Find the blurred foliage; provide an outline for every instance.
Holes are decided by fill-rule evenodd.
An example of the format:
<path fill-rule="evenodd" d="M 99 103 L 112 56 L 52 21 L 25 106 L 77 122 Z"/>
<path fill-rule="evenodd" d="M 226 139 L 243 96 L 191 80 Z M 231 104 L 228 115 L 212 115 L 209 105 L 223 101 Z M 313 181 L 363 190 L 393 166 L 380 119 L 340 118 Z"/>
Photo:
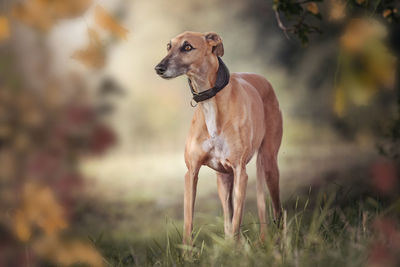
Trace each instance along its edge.
<path fill-rule="evenodd" d="M 89 41 L 89 45 L 85 48 L 81 50 L 75 51 L 73 55 L 71 57 L 79 61 L 83 64 L 87 66 L 95 69 L 103 67 L 105 63 L 105 52 L 102 43 L 98 34 L 94 29 L 89 28 L 88 31 Z"/>
<path fill-rule="evenodd" d="M 0 54 L 1 58 L 0 95 L 0 247 L 8 247 L 0 257 L 0 266 L 42 266 L 46 264 L 69 266 L 77 263 L 92 266 L 103 266 L 103 258 L 88 242 L 65 236 L 68 232 L 69 218 L 74 216 L 76 203 L 79 201 L 85 185 L 77 163 L 82 157 L 101 154 L 115 142 L 115 135 L 102 119 L 102 115 L 96 105 L 86 95 L 87 85 L 79 74 L 69 74 L 69 86 L 76 89 L 72 92 L 66 92 L 66 85 L 52 74 L 48 60 L 50 55 L 45 53 L 41 55 L 41 66 L 38 75 L 45 86 L 36 91 L 31 87 L 25 73 L 20 71 L 21 67 L 14 53 L 18 53 L 18 49 L 13 50 L 14 39 L 9 39 L 17 23 L 24 23 L 40 39 L 45 39 L 48 31 L 61 19 L 69 19 L 82 16 L 91 4 L 91 0 L 78 1 L 62 0 L 55 1 L 41 0 L 33 0 L 14 3 L 10 1 L 8 11 L 0 17 Z M 103 67 L 106 48 L 96 31 L 89 27 L 88 32 L 90 42 L 88 48 L 77 51 L 71 56 L 89 67 L 99 69 Z M 127 31 L 102 7 L 96 6 L 96 21 L 103 29 L 121 38 L 126 38 Z M 40 42 L 31 48 L 33 53 L 41 51 Z"/>
<path fill-rule="evenodd" d="M 126 40 L 127 38 L 128 30 L 121 26 L 104 8 L 99 5 L 98 4 L 95 8 L 95 15 L 94 13 L 96 23 L 105 29 L 109 31 L 119 38 Z"/>
<path fill-rule="evenodd" d="M 394 0 L 353 0 L 349 1 L 337 0 L 308 0 L 304 1 L 290 0 L 274 0 L 273 7 L 278 25 L 287 37 L 295 36 L 304 45 L 313 49 L 313 42 L 318 43 L 318 39 L 329 39 L 338 44 L 336 69 L 330 68 L 334 71 L 333 100 L 332 111 L 336 121 L 334 125 L 343 133 L 356 135 L 362 129 L 367 129 L 377 137 L 386 139 L 379 144 L 380 151 L 384 154 L 394 158 L 398 158 L 398 154 L 400 135 L 398 130 L 400 122 L 400 99 L 399 68 L 400 46 L 399 42 L 400 26 L 399 2 Z M 313 33 L 322 33 L 323 37 L 310 39 Z M 383 92 L 382 89 L 393 89 L 397 87 L 397 91 Z M 393 107 L 398 105 L 397 112 Z M 379 113 L 380 115 L 369 115 Z M 397 98 L 397 103 L 393 100 Z"/>
<path fill-rule="evenodd" d="M 373 96 L 382 88 L 393 89 L 395 84 L 396 58 L 387 47 L 384 39 L 387 35 L 386 27 L 376 20 L 368 19 L 351 19 L 346 27 L 343 34 L 340 39 L 340 51 L 334 101 L 334 112 L 341 117 L 345 115 L 347 102 L 351 102 L 356 105 L 360 106 L 369 104 Z"/>
<path fill-rule="evenodd" d="M 318 6 L 316 2 L 321 2 L 319 1 L 309 1 L 279 0 L 274 0 L 273 8 L 275 12 L 279 27 L 283 30 L 285 34 L 291 33 L 295 35 L 305 44 L 309 41 L 308 36 L 310 33 L 321 33 L 320 28 L 308 22 L 312 16 L 317 19 L 322 19 L 322 15 L 320 14 Z M 296 21 L 289 27 L 287 27 L 281 22 L 279 12 L 281 12 L 290 20 Z"/>
<path fill-rule="evenodd" d="M 7 17 L 3 16 L 0 16 L 0 41 L 6 39 L 8 39 L 10 34 L 9 31 L 9 25 Z"/>
<path fill-rule="evenodd" d="M 21 21 L 41 31 L 47 31 L 58 21 L 62 19 L 69 19 L 74 18 L 80 16 L 88 9 L 92 2 L 92 0 L 68 0 L 70 1 L 60 0 L 56 1 L 52 0 L 31 0 L 27 1 L 23 1 L 16 4 L 15 5 L 12 10 L 12 15 Z"/>
<path fill-rule="evenodd" d="M 313 33 L 322 33 L 321 23 L 317 22 L 327 18 L 331 21 L 342 21 L 347 17 L 353 18 L 355 16 L 363 15 L 378 14 L 389 23 L 398 23 L 400 18 L 398 10 L 398 3 L 394 0 L 374 0 L 370 1 L 362 0 L 352 0 L 348 1 L 338 0 L 306 0 L 302 1 L 292 0 L 274 0 L 273 7 L 276 13 L 276 17 L 279 25 L 284 32 L 294 34 L 304 44 L 309 43 L 309 35 Z M 285 26 L 280 19 L 280 12 L 284 15 L 288 23 L 291 23 L 290 26 Z M 319 10 L 321 6 L 322 11 Z"/>
<path fill-rule="evenodd" d="M 73 214 L 73 208 L 77 201 L 83 185 L 83 179 L 78 170 L 77 162 L 80 156 L 101 153 L 114 142 L 114 135 L 107 127 L 101 123 L 91 104 L 79 99 L 64 100 L 61 88 L 55 87 L 58 83 L 52 83 L 48 90 L 44 90 L 41 94 L 34 93 L 24 86 L 12 88 L 3 83 L 0 92 L 0 167 L 1 171 L 0 204 L 1 210 L 8 212 L 0 214 L 0 228 L 14 229 L 16 240 L 5 237 L 1 238 L 9 248 L 14 248 L 16 253 L 20 250 L 24 251 L 25 242 L 36 257 L 32 258 L 16 258 L 11 253 L 10 258 L 0 258 L 0 264 L 6 266 L 18 266 L 27 260 L 26 264 L 35 262 L 35 258 L 42 259 L 60 259 L 59 264 L 66 264 L 66 257 L 71 261 L 89 261 L 101 262 L 100 257 L 95 251 L 88 254 L 88 258 L 73 253 L 69 254 L 64 247 L 61 237 L 62 231 L 67 225 L 67 218 Z M 85 245 L 79 241 L 73 241 L 81 247 L 85 247 L 88 252 L 93 250 L 89 245 Z M 70 256 L 60 256 L 56 253 L 65 254 Z M 17 76 L 20 82 L 24 78 Z M 8 72 L 14 71 L 9 68 Z"/>
<path fill-rule="evenodd" d="M 105 63 L 105 57 L 106 43 L 102 41 L 99 34 L 96 30 L 92 28 L 88 28 L 89 44 L 86 48 L 74 52 L 71 57 L 79 61 L 86 66 L 90 68 L 97 69 L 104 67 Z M 97 4 L 94 11 L 94 18 L 96 23 L 105 30 L 116 36 L 121 39 L 125 39 L 126 41 L 128 31 L 119 24 L 104 8 Z"/>

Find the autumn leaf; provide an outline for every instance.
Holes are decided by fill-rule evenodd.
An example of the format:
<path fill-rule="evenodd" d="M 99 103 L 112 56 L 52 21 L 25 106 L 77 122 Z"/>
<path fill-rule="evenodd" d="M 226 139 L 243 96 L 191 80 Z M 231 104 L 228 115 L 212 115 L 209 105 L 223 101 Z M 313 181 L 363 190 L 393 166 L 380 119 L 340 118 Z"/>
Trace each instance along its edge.
<path fill-rule="evenodd" d="M 307 5 L 307 10 L 313 14 L 315 15 L 319 13 L 319 9 L 317 4 L 314 2 L 309 2 Z"/>
<path fill-rule="evenodd" d="M 397 170 L 396 165 L 392 162 L 388 160 L 377 160 L 371 164 L 371 179 L 375 189 L 379 192 L 384 194 L 388 194 L 392 192 L 397 188 L 398 178 Z"/>
<path fill-rule="evenodd" d="M 344 34 L 340 37 L 340 43 L 343 48 L 349 51 L 355 52 L 360 50 L 363 45 L 364 45 L 366 37 L 366 34 L 368 30 L 368 25 L 364 20 L 358 19 L 354 19 L 346 26 Z"/>
<path fill-rule="evenodd" d="M 103 260 L 100 254 L 88 243 L 76 240 L 72 240 L 66 241 L 62 240 L 57 236 L 46 236 L 41 238 L 33 243 L 33 249 L 36 254 L 42 258 L 49 260 L 54 263 L 57 263 L 57 265 L 70 266 L 78 263 L 90 266 L 97 267 L 103 266 Z"/>
<path fill-rule="evenodd" d="M 343 87 L 337 86 L 339 87 L 335 88 L 334 102 L 333 109 L 337 116 L 342 117 L 345 113 L 346 103 L 346 99 L 344 94 Z"/>
<path fill-rule="evenodd" d="M 83 14 L 83 13 L 91 4 L 92 0 L 56 0 L 58 1 L 50 0 L 30 0 L 19 3 L 13 8 L 12 12 L 13 16 L 22 22 L 30 26 L 42 31 L 47 31 L 60 19 L 73 18 Z"/>
<path fill-rule="evenodd" d="M 88 30 L 89 40 L 89 44 L 87 48 L 73 52 L 72 58 L 77 60 L 88 67 L 96 69 L 98 69 L 104 66 L 105 62 L 105 56 L 104 49 L 99 36 L 97 32 L 93 29 L 89 28 Z"/>
<path fill-rule="evenodd" d="M 16 212 L 15 219 L 15 229 L 16 235 L 21 241 L 25 242 L 29 240 L 31 235 L 31 227 L 29 222 L 26 216 L 23 212 L 23 211 L 20 210 Z"/>
<path fill-rule="evenodd" d="M 329 19 L 332 21 L 339 21 L 345 18 L 346 14 L 346 3 L 342 0 L 330 0 Z"/>
<path fill-rule="evenodd" d="M 79 16 L 83 14 L 88 8 L 91 4 L 93 0 L 60 0 L 56 1 L 52 0 L 42 0 L 40 1 L 45 1 L 47 2 L 47 6 L 52 9 L 56 18 L 58 19 L 65 18 L 74 18 Z"/>
<path fill-rule="evenodd" d="M 63 209 L 56 200 L 53 193 L 50 188 L 33 183 L 27 183 L 24 187 L 21 206 L 16 212 L 15 217 L 15 231 L 18 238 L 22 241 L 28 241 L 31 235 L 32 229 L 33 227 L 37 226 L 43 230 L 48 235 L 52 235 L 63 229 L 68 225 L 63 215 Z"/>
<path fill-rule="evenodd" d="M 98 25 L 107 30 L 111 32 L 115 35 L 122 39 L 126 40 L 127 36 L 128 30 L 121 26 L 104 8 L 99 5 L 98 4 L 95 8 L 95 21 Z"/>
<path fill-rule="evenodd" d="M 382 14 L 384 18 L 386 18 L 390 15 L 392 14 L 392 10 L 390 9 L 385 9 Z"/>
<path fill-rule="evenodd" d="M 31 183 L 29 183 L 25 186 L 24 199 L 24 210 L 32 222 L 35 223 L 44 230 L 47 234 L 52 234 L 59 231 L 59 230 L 64 229 L 67 225 L 66 221 L 63 215 L 63 209 L 61 205 L 57 202 L 53 193 L 49 187 Z"/>
<path fill-rule="evenodd" d="M 12 15 L 17 19 L 24 23 L 41 31 L 48 31 L 54 23 L 53 17 L 47 12 L 47 8 L 44 2 L 39 0 L 29 0 L 31 1 L 26 1 L 22 3 L 18 3 L 12 10 Z"/>
<path fill-rule="evenodd" d="M 10 35 L 9 28 L 9 23 L 7 17 L 3 16 L 0 16 L 0 41 L 4 40 L 9 38 L 9 33 Z"/>
<path fill-rule="evenodd" d="M 348 24 L 345 29 L 344 34 L 340 38 L 340 42 L 342 47 L 347 50 L 353 52 L 358 52 L 365 47 L 368 41 L 373 40 L 379 40 L 383 38 L 387 35 L 387 30 L 381 24 L 374 20 L 362 19 L 352 19 Z"/>
<path fill-rule="evenodd" d="M 387 34 L 387 30 L 381 22 L 375 19 L 365 18 L 359 18 L 357 19 L 352 19 L 345 28 L 344 33 L 340 39 L 341 52 L 340 77 L 337 88 L 335 89 L 334 112 L 339 116 L 343 116 L 346 112 L 347 106 L 351 105 L 360 106 L 368 105 L 372 101 L 374 96 L 382 89 L 393 89 L 396 78 L 396 65 L 397 59 L 390 50 L 385 41 Z"/>
<path fill-rule="evenodd" d="M 0 171 L 1 169 L 0 180 L 1 180 L 5 183 L 6 182 L 10 182 L 10 181 L 15 175 L 17 171 L 17 158 L 13 152 L 3 150 L 0 154 Z"/>

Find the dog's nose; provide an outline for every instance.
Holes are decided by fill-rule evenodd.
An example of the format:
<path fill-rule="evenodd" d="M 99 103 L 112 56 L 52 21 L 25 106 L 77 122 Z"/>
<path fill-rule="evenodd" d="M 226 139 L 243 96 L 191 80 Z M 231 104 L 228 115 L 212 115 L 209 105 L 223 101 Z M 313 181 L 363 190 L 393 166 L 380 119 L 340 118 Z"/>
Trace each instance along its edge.
<path fill-rule="evenodd" d="M 155 68 L 157 74 L 159 75 L 163 75 L 166 71 L 167 68 L 166 67 L 164 64 L 158 64 Z"/>

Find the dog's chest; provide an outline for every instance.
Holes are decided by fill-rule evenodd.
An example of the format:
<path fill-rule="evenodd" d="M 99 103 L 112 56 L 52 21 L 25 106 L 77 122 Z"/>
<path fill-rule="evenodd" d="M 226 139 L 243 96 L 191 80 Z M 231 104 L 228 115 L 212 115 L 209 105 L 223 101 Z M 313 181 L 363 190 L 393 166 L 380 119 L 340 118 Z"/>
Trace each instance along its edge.
<path fill-rule="evenodd" d="M 223 135 L 223 133 L 217 134 L 217 123 L 216 112 L 212 102 L 203 102 L 203 110 L 206 126 L 210 137 L 202 143 L 202 148 L 208 155 L 208 160 L 207 165 L 214 169 L 218 170 L 221 169 L 221 165 L 224 166 L 229 155 L 229 146 L 226 139 Z"/>

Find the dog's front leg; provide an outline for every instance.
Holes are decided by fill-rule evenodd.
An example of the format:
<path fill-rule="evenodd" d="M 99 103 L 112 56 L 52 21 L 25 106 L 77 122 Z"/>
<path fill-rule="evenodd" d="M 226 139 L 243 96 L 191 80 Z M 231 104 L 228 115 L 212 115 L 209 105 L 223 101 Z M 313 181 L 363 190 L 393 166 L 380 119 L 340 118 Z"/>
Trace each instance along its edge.
<path fill-rule="evenodd" d="M 248 177 L 245 166 L 242 165 L 235 168 L 234 171 L 234 186 L 233 190 L 234 194 L 234 209 L 232 223 L 232 233 L 237 241 L 240 239 L 240 227 L 244 206 Z"/>
<path fill-rule="evenodd" d="M 194 206 L 195 202 L 197 185 L 198 178 L 199 166 L 194 168 L 189 168 L 185 176 L 184 200 L 184 233 L 183 240 L 184 244 L 188 245 L 192 245 L 193 218 Z"/>
<path fill-rule="evenodd" d="M 232 227 L 233 205 L 232 201 L 233 179 L 233 174 L 229 174 L 219 173 L 217 171 L 217 182 L 218 194 L 223 208 L 224 218 L 224 227 L 225 237 L 226 239 L 230 239 L 232 234 Z"/>

